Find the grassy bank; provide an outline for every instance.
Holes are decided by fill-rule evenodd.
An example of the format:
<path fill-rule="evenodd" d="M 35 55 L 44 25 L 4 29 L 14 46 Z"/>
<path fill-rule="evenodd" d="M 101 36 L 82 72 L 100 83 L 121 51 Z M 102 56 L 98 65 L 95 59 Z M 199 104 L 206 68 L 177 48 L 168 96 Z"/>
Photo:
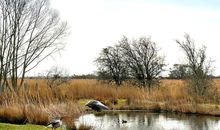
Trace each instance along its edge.
<path fill-rule="evenodd" d="M 103 84 L 94 80 L 72 80 L 68 83 L 60 86 L 51 88 L 47 85 L 45 80 L 26 80 L 23 88 L 17 93 L 10 93 L 12 92 L 4 93 L 0 98 L 0 121 L 5 122 L 21 124 L 29 123 L 34 124 L 46 125 L 51 119 L 62 116 L 65 117 L 65 122 L 69 128 L 75 128 L 74 119 L 78 118 L 87 108 L 83 105 L 90 99 L 95 99 L 100 100 L 112 109 L 136 109 L 160 111 L 182 112 L 187 113 L 196 113 L 216 115 L 220 115 L 220 108 L 219 104 L 220 100 L 220 80 L 216 79 L 212 88 L 211 88 L 206 96 L 200 96 L 200 97 L 190 94 L 188 89 L 183 81 L 179 80 L 162 80 L 159 86 L 155 86 L 152 90 L 149 91 L 143 88 L 139 88 L 129 84 L 125 84 L 116 90 L 116 86 L 107 84 Z"/>
<path fill-rule="evenodd" d="M 51 130 L 51 128 L 46 128 L 45 126 L 35 125 L 28 124 L 26 125 L 18 125 L 12 124 L 0 123 L 0 130 Z M 61 129 L 56 129 L 59 130 Z"/>

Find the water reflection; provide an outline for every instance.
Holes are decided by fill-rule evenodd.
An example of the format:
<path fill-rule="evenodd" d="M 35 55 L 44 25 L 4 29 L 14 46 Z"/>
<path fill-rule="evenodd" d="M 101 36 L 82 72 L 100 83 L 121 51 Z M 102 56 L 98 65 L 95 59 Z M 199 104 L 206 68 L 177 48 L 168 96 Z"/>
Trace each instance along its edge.
<path fill-rule="evenodd" d="M 76 122 L 77 125 L 82 124 L 88 125 L 93 127 L 94 130 L 220 130 L 220 124 L 219 117 L 206 116 L 198 115 L 175 114 L 161 114 L 155 113 L 139 112 L 135 111 L 137 112 L 111 112 L 103 114 L 86 114 L 80 117 Z M 122 119 L 127 121 L 127 123 L 122 123 Z"/>

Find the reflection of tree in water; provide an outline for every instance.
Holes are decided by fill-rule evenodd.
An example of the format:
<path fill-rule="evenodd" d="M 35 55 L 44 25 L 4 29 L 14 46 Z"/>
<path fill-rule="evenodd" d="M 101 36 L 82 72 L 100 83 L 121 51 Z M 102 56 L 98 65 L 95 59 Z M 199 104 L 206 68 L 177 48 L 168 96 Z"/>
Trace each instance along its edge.
<path fill-rule="evenodd" d="M 128 112 L 130 113 L 126 113 L 127 119 L 129 124 L 130 121 L 133 125 L 130 127 L 135 127 L 137 129 L 149 129 L 153 127 L 155 122 L 157 121 L 155 120 L 159 118 L 159 114 L 152 113 L 140 112 Z"/>
<path fill-rule="evenodd" d="M 171 119 L 180 121 L 186 123 L 184 124 L 188 124 L 191 129 L 194 130 L 214 130 L 214 128 L 213 127 L 218 125 L 219 121 L 220 118 L 218 117 L 208 116 L 192 114 L 180 114 L 172 113 L 174 114 L 170 113 L 166 113 L 162 115 L 167 118 L 165 119 Z"/>
<path fill-rule="evenodd" d="M 153 114 L 140 114 L 138 117 L 138 124 L 137 128 L 139 129 L 143 129 L 143 127 L 146 129 L 150 129 L 153 125 L 155 121 L 155 118 Z"/>
<path fill-rule="evenodd" d="M 97 114 L 98 116 L 102 116 L 103 120 L 104 120 L 103 123 L 104 124 L 109 124 L 110 126 L 108 127 L 111 127 L 115 129 L 117 129 L 121 128 L 121 125 L 119 121 L 120 119 L 120 113 L 118 112 L 105 112 L 107 113 Z"/>
<path fill-rule="evenodd" d="M 185 128 L 187 129 L 196 130 L 213 130 L 215 126 L 218 126 L 219 121 L 218 121 L 220 118 L 218 117 L 204 116 L 185 114 L 181 114 L 163 113 L 156 113 L 136 112 L 107 112 L 109 113 L 104 113 L 94 114 L 97 119 L 98 117 L 101 124 L 102 122 L 102 127 L 99 128 L 104 128 L 109 129 L 109 128 L 121 130 L 124 129 L 128 130 L 137 129 L 154 129 L 152 130 L 159 129 L 163 129 L 163 127 L 165 127 L 161 121 L 165 123 L 165 124 L 170 121 L 174 121 L 174 127 L 178 126 L 179 129 L 179 123 L 182 124 L 180 128 L 181 130 Z M 122 123 L 122 119 L 127 121 L 127 123 Z M 176 124 L 175 121 L 176 121 L 180 122 Z"/>
<path fill-rule="evenodd" d="M 148 116 L 147 117 L 147 126 L 149 126 L 153 125 L 153 117 L 154 116 L 150 115 Z"/>
<path fill-rule="evenodd" d="M 195 115 L 195 116 L 190 117 L 188 120 L 189 123 L 192 129 L 203 130 L 214 130 L 214 129 L 213 127 L 218 125 L 218 121 L 220 118 L 218 117 L 202 116 Z"/>
<path fill-rule="evenodd" d="M 193 130 L 212 130 L 216 129 L 213 127 L 218 126 L 220 117 L 204 116 L 200 115 L 179 114 L 173 113 L 164 113 L 160 114 L 146 113 L 148 114 L 144 113 L 140 114 L 135 113 L 138 119 L 138 128 L 142 129 L 144 125 L 145 127 L 143 128 L 156 128 L 156 126 L 155 124 L 159 118 L 159 116 L 163 116 L 166 120 L 174 120 L 179 121 L 186 125 L 190 125 L 188 126 Z"/>
<path fill-rule="evenodd" d="M 168 113 L 162 113 L 163 116 L 168 119 L 182 120 L 184 121 L 189 119 L 189 115 L 188 114 L 176 113 L 172 113 L 166 112 Z"/>

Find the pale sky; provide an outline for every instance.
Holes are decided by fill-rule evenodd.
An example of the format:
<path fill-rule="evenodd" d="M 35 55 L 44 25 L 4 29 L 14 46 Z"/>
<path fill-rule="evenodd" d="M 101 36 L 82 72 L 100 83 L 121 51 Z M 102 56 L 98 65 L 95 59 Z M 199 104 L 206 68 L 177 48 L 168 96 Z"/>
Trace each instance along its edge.
<path fill-rule="evenodd" d="M 70 75 L 75 74 L 84 74 L 93 73 L 96 69 L 94 62 L 93 62 L 103 48 L 107 46 L 113 46 L 124 35 L 130 38 L 138 38 L 142 36 L 151 36 L 153 41 L 155 41 L 161 49 L 161 53 L 166 56 L 166 64 L 170 65 L 182 62 L 183 58 L 183 53 L 175 42 L 174 40 L 177 39 L 183 40 L 184 33 L 189 33 L 194 40 L 197 46 L 206 45 L 208 56 L 215 60 L 214 65 L 216 67 L 215 74 L 220 75 L 220 50 L 220 0 L 137 0 L 51 0 L 51 6 L 59 11 L 61 19 L 68 22 L 71 33 L 66 40 L 67 44 L 65 50 L 51 58 L 48 58 L 32 71 L 30 75 L 37 75 L 38 73 L 42 73 L 54 66 L 58 66 L 67 70 Z"/>

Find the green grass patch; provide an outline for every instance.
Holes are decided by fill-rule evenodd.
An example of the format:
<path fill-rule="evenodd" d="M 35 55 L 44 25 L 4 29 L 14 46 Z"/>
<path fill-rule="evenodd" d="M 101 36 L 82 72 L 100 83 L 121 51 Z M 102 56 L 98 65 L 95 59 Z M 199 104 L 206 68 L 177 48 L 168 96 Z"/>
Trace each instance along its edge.
<path fill-rule="evenodd" d="M 127 105 L 127 101 L 128 103 L 127 99 L 118 99 L 117 101 L 117 105 L 120 106 L 122 106 Z"/>
<path fill-rule="evenodd" d="M 46 126 L 36 125 L 27 124 L 25 125 L 18 125 L 6 123 L 0 123 L 0 130 L 51 130 L 51 128 L 47 128 Z M 58 129 L 56 130 L 60 130 L 62 129 Z"/>
<path fill-rule="evenodd" d="M 93 99 L 81 99 L 77 102 L 82 106 L 86 106 L 84 105 L 89 102 L 89 101 Z"/>

